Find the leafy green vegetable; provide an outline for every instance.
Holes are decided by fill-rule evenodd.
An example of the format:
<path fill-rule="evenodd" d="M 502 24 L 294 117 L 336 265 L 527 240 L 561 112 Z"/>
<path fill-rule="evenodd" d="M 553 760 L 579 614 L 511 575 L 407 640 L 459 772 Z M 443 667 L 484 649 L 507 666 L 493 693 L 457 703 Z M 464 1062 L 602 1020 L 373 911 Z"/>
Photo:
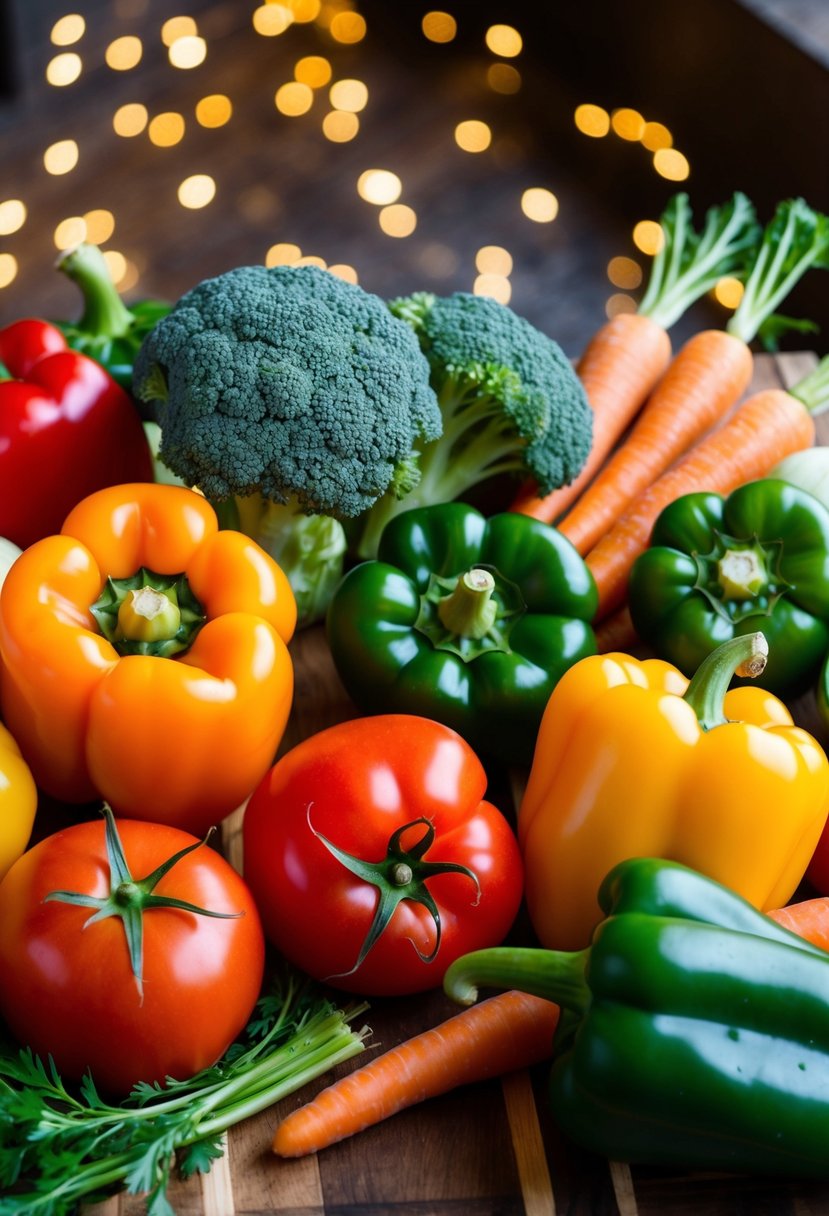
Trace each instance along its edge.
<path fill-rule="evenodd" d="M 0 1216 L 71 1216 L 80 1202 L 95 1202 L 122 1188 L 146 1196 L 148 1216 L 175 1216 L 166 1192 L 174 1164 L 184 1177 L 209 1171 L 213 1161 L 222 1156 L 221 1137 L 228 1128 L 262 1110 L 364 1049 L 368 1028 L 352 1029 L 350 1023 L 366 1009 L 365 1003 L 341 1010 L 332 1005 L 315 987 L 286 973 L 261 999 L 241 1039 L 232 1045 L 220 1062 L 183 1083 L 171 1079 L 163 1086 L 140 1083 L 122 1104 L 111 1106 L 98 1094 L 92 1077 L 87 1075 L 76 1092 L 65 1087 L 51 1060 L 44 1062 L 29 1051 L 6 1046 L 0 1052 Z"/>

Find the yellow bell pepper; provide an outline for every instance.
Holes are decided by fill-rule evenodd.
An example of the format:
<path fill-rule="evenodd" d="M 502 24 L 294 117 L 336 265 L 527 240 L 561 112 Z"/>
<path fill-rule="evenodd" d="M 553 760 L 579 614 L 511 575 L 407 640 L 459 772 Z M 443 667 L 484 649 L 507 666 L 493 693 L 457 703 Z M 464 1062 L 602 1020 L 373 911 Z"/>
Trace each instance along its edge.
<path fill-rule="evenodd" d="M 4 726 L 0 723 L 0 879 L 25 850 L 31 835 L 37 804 L 37 793 L 34 780 L 13 737 Z"/>
<path fill-rule="evenodd" d="M 4 667 L 2 711 L 41 789 L 67 803 L 105 799 L 118 815 L 169 823 L 199 834 L 240 805 L 272 764 L 290 711 L 293 688 L 292 664 L 287 649 L 296 621 L 295 601 L 284 572 L 258 545 L 238 532 L 219 530 L 215 512 L 202 496 L 186 488 L 159 484 L 133 484 L 105 489 L 83 500 L 67 517 L 60 535 L 48 537 L 29 547 L 12 567 L 0 593 L 0 653 Z"/>
<path fill-rule="evenodd" d="M 690 683 L 676 668 L 656 658 L 642 661 L 620 653 L 585 658 L 565 673 L 550 698 L 539 731 L 532 767 L 519 811 L 518 834 L 525 863 L 527 910 L 540 941 L 548 948 L 570 950 L 585 948 L 602 915 L 596 899 L 600 882 L 615 864 L 632 857 L 655 857 L 683 863 L 726 885 L 763 910 L 784 905 L 802 879 L 829 813 L 829 762 L 817 741 L 794 724 L 786 706 L 770 693 L 750 684 L 726 691 L 733 675 L 756 675 L 763 669 L 767 648 L 762 633 L 732 639 L 708 656 Z"/>

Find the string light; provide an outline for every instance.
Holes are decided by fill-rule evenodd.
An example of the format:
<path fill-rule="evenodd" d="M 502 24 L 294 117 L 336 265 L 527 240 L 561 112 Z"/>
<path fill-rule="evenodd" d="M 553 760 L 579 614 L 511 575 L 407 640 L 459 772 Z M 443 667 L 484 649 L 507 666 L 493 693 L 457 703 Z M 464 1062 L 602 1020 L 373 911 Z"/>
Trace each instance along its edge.
<path fill-rule="evenodd" d="M 198 123 L 205 128 L 217 128 L 226 124 L 232 116 L 233 108 L 230 100 L 225 94 L 212 94 L 200 99 L 195 108 L 195 115 Z"/>
<path fill-rule="evenodd" d="M 77 165 L 79 158 L 79 148 L 75 140 L 67 139 L 52 144 L 44 152 L 43 161 L 46 171 L 52 175 L 63 175 L 73 170 Z"/>
<path fill-rule="evenodd" d="M 381 229 L 386 235 L 397 238 L 404 238 L 409 236 L 416 230 L 417 218 L 415 211 L 410 207 L 404 204 L 395 203 L 391 205 L 383 207 L 379 214 L 379 222 Z"/>
<path fill-rule="evenodd" d="M 105 61 L 110 68 L 117 71 L 127 71 L 137 66 L 143 56 L 143 46 L 141 41 L 137 36 L 127 35 L 115 40 L 107 46 L 105 53 Z"/>
<path fill-rule="evenodd" d="M 258 34 L 265 37 L 277 36 L 285 32 L 293 22 L 293 15 L 289 9 L 283 5 L 266 3 L 255 9 L 252 15 L 252 21 L 253 27 Z"/>
<path fill-rule="evenodd" d="M 490 146 L 492 139 L 492 132 L 487 123 L 479 120 L 466 120 L 458 124 L 455 129 L 455 141 L 462 150 L 471 153 L 479 153 L 484 151 Z"/>
<path fill-rule="evenodd" d="M 168 55 L 171 65 L 179 69 L 186 70 L 195 68 L 205 61 L 207 50 L 207 45 L 204 39 L 196 35 L 187 35 L 178 38 L 169 46 Z"/>
<path fill-rule="evenodd" d="M 330 62 L 322 56 L 312 55 L 300 59 L 295 66 L 294 73 L 295 79 L 313 89 L 322 87 L 329 83 L 333 74 Z"/>
<path fill-rule="evenodd" d="M 356 113 L 364 109 L 368 100 L 368 88 L 363 81 L 355 79 L 342 79 L 332 84 L 329 93 L 329 99 L 334 109 Z"/>
<path fill-rule="evenodd" d="M 475 258 L 475 265 L 479 273 L 503 277 L 509 276 L 513 268 L 513 259 L 509 251 L 500 246 L 488 245 L 480 248 L 477 252 Z"/>
<path fill-rule="evenodd" d="M 676 149 L 671 147 L 659 148 L 653 155 L 653 167 L 659 175 L 670 181 L 682 181 L 688 178 L 690 171 L 690 166 L 686 157 Z"/>
<path fill-rule="evenodd" d="M 176 16 L 165 21 L 161 28 L 161 41 L 169 48 L 178 39 L 197 35 L 198 31 L 196 22 L 191 16 Z"/>
<path fill-rule="evenodd" d="M 284 84 L 277 90 L 274 101 L 277 109 L 283 114 L 290 117 L 295 117 L 305 114 L 311 109 L 314 99 L 313 91 L 308 85 L 298 81 L 292 81 Z"/>
<path fill-rule="evenodd" d="M 0 203 L 0 235 L 11 235 L 20 229 L 26 221 L 27 215 L 27 208 L 21 199 L 8 199 Z"/>
<path fill-rule="evenodd" d="M 653 256 L 660 251 L 664 243 L 664 233 L 662 227 L 657 221 L 649 220 L 641 220 L 634 226 L 632 237 L 634 244 L 639 250 L 647 255 Z"/>
<path fill-rule="evenodd" d="M 115 229 L 115 216 L 107 209 L 95 209 L 85 213 L 82 217 L 86 227 L 86 240 L 94 244 L 101 245 L 110 239 Z"/>
<path fill-rule="evenodd" d="M 359 130 L 359 119 L 356 114 L 345 111 L 334 110 L 325 115 L 322 121 L 322 130 L 325 137 L 331 142 L 340 143 L 347 142 L 355 138 Z"/>
<path fill-rule="evenodd" d="M 513 27 L 503 24 L 495 24 L 488 28 L 485 37 L 486 45 L 491 52 L 501 57 L 512 58 L 520 55 L 523 45 L 523 40 L 519 32 Z"/>
<path fill-rule="evenodd" d="M 423 34 L 429 41 L 440 44 L 451 42 L 455 38 L 457 31 L 457 22 L 451 14 L 441 11 L 431 11 L 424 15 L 421 22 L 421 27 Z"/>
<path fill-rule="evenodd" d="M 56 226 L 53 236 L 55 246 L 59 250 L 69 249 L 79 244 L 87 239 L 87 225 L 82 216 L 73 216 L 63 220 Z"/>
<path fill-rule="evenodd" d="M 557 197 L 550 191 L 544 188 L 534 187 L 524 190 L 521 199 L 521 210 L 527 218 L 538 223 L 545 223 L 552 222 L 557 216 L 559 209 L 559 203 Z"/>
<path fill-rule="evenodd" d="M 337 41 L 343 44 L 349 45 L 358 43 L 364 38 L 367 30 L 365 19 L 359 13 L 347 10 L 339 12 L 332 18 L 329 29 L 331 36 Z"/>
<path fill-rule="evenodd" d="M 134 137 L 143 132 L 147 125 L 149 117 L 146 106 L 140 103 L 128 103 L 118 108 L 113 117 L 113 127 L 116 134 L 122 137 Z"/>
<path fill-rule="evenodd" d="M 53 44 L 59 46 L 68 46 L 77 42 L 84 36 L 86 25 L 84 17 L 79 14 L 67 14 L 56 21 L 51 30 L 50 39 Z"/>
<path fill-rule="evenodd" d="M 358 193 L 364 201 L 377 205 L 388 205 L 396 202 L 402 192 L 402 183 L 400 178 L 391 171 L 379 169 L 371 169 L 363 172 L 358 179 L 357 187 Z"/>
<path fill-rule="evenodd" d="M 195 174 L 182 181 L 178 188 L 177 195 L 179 203 L 187 209 L 199 209 L 208 205 L 215 198 L 216 189 L 215 180 L 208 174 Z"/>
<path fill-rule="evenodd" d="M 642 115 L 634 109 L 628 108 L 621 108 L 614 111 L 610 118 L 611 126 L 615 134 L 625 141 L 636 142 L 640 141 L 645 130 L 645 121 Z"/>
<path fill-rule="evenodd" d="M 575 125 L 582 134 L 592 138 L 600 138 L 606 136 L 609 132 L 611 127 L 610 114 L 600 106 L 586 103 L 578 105 L 574 114 Z"/>
<path fill-rule="evenodd" d="M 165 112 L 154 117 L 150 122 L 148 128 L 148 135 L 151 142 L 157 147 L 170 147 L 175 145 L 183 139 L 185 132 L 185 121 L 182 115 L 176 112 Z"/>
<path fill-rule="evenodd" d="M 73 52 L 64 52 L 52 58 L 48 64 L 45 73 L 47 82 L 54 87 L 65 87 L 75 82 L 80 76 L 82 72 L 82 61 L 80 56 Z"/>

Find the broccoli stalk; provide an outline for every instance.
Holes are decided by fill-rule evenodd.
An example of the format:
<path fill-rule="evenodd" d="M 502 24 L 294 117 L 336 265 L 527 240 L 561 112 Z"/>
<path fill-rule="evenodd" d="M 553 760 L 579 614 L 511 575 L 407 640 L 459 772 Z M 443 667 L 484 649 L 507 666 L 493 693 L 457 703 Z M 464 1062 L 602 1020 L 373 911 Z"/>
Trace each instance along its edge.
<path fill-rule="evenodd" d="M 320 616 L 343 567 L 341 521 L 366 512 L 382 494 L 402 494 L 417 481 L 416 442 L 434 439 L 441 431 L 440 411 L 429 381 L 429 366 L 410 327 L 392 314 L 380 298 L 315 267 L 242 267 L 201 283 L 180 299 L 144 341 L 135 364 L 134 390 L 139 399 L 152 405 L 161 429 L 159 460 L 186 484 L 196 486 L 218 507 L 220 518 L 249 533 L 278 559 L 292 584 L 303 625 Z"/>
<path fill-rule="evenodd" d="M 440 438 L 418 443 L 420 480 L 403 498 L 386 494 L 348 527 L 351 545 L 358 557 L 374 557 L 383 527 L 401 510 L 458 499 L 477 485 L 505 472 L 533 478 L 545 493 L 574 479 L 590 451 L 592 416 L 582 386 L 557 344 L 507 307 L 485 297 L 460 292 L 444 299 L 425 292 L 389 302 L 391 313 L 410 324 L 430 365 L 430 379 L 438 400 L 443 425 Z"/>

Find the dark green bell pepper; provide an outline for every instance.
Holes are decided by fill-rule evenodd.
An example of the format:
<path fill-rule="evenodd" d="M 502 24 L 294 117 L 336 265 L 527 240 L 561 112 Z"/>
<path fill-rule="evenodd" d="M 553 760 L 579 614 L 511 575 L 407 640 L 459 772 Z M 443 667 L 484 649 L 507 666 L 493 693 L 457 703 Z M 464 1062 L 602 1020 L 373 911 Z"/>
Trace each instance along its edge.
<path fill-rule="evenodd" d="M 554 529 L 517 513 L 504 513 L 487 518 L 470 506 L 455 502 L 410 510 L 390 520 L 381 537 L 377 560 L 364 562 L 350 570 L 335 593 L 327 615 L 328 638 L 335 665 L 350 696 L 367 713 L 402 712 L 433 718 L 457 730 L 477 752 L 510 764 L 530 763 L 541 717 L 554 685 L 574 662 L 597 651 L 591 623 L 597 602 L 594 580 L 575 548 Z"/>
<path fill-rule="evenodd" d="M 85 354 L 104 367 L 117 382 L 129 392 L 132 387 L 133 364 L 139 348 L 147 335 L 170 310 L 170 304 L 156 300 L 144 300 L 127 307 L 114 285 L 105 258 L 97 245 L 81 244 L 61 255 L 56 266 L 79 287 L 82 293 L 84 308 L 79 320 L 56 322 L 70 347 Z"/>
<path fill-rule="evenodd" d="M 612 1159 L 674 1167 L 800 1176 L 829 1174 L 829 955 L 785 930 L 724 887 L 678 864 L 651 859 L 630 859 L 615 867 L 600 886 L 599 901 L 605 915 L 586 950 L 570 953 L 504 947 L 470 953 L 450 965 L 443 984 L 449 995 L 465 1004 L 475 1000 L 477 985 L 521 989 L 558 1003 L 563 1011 L 552 1043 L 551 1106 L 562 1129 L 583 1145 Z"/>
<path fill-rule="evenodd" d="M 710 492 L 687 493 L 665 508 L 654 525 L 649 548 L 634 563 L 628 587 L 630 614 L 639 637 L 660 656 L 690 676 L 716 647 L 733 636 L 762 631 L 769 643 L 770 659 L 757 683 L 784 698 L 798 695 L 813 683 L 829 644 L 829 511 L 811 495 L 783 481 L 769 478 L 748 483 L 725 497 Z"/>

